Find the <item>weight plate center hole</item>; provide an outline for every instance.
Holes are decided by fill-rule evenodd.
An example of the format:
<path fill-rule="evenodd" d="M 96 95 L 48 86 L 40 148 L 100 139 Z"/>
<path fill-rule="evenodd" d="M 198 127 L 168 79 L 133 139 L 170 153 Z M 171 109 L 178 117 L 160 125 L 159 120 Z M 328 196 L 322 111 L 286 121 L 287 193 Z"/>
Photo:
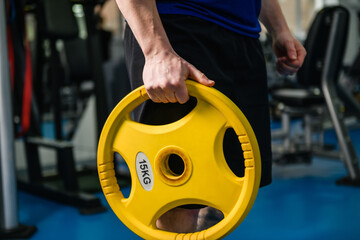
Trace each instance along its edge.
<path fill-rule="evenodd" d="M 162 181 L 167 184 L 171 186 L 179 186 L 186 183 L 191 177 L 192 173 L 192 164 L 190 158 L 184 149 L 180 148 L 176 146 L 168 146 L 160 150 L 160 151 L 156 157 L 155 164 L 155 170 Z"/>
<path fill-rule="evenodd" d="M 172 154 L 168 155 L 164 162 L 164 168 L 165 170 L 164 175 L 172 179 L 181 177 L 184 174 L 185 170 L 185 165 L 184 161 L 179 155 L 175 154 Z"/>

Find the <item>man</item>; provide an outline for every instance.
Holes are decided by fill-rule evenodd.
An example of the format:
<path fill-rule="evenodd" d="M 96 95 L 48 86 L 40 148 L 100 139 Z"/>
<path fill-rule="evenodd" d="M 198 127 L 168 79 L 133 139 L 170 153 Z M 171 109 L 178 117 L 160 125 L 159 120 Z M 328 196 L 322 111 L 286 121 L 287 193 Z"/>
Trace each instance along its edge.
<path fill-rule="evenodd" d="M 190 101 L 185 83 L 185 79 L 191 79 L 207 86 L 213 86 L 229 97 L 243 112 L 248 119 L 253 128 L 258 140 L 262 159 L 262 172 L 261 187 L 271 183 L 271 154 L 270 123 L 267 90 L 266 69 L 258 36 L 261 29 L 258 19 L 263 23 L 272 37 L 274 50 L 277 57 L 277 69 L 280 74 L 290 75 L 296 73 L 301 66 L 305 57 L 306 52 L 302 45 L 293 37 L 285 21 L 277 0 L 219 0 L 117 0 L 118 5 L 127 22 L 127 27 L 125 31 L 125 53 L 132 89 L 144 84 L 152 103 L 147 103 L 137 114 L 141 122 L 163 124 L 179 112 L 186 112 Z M 186 208 L 176 208 L 163 215 L 157 222 L 157 227 L 168 231 L 179 232 L 192 232 L 196 231 L 199 209 Z M 230 169 L 236 169 L 239 164 L 239 148 L 230 134 L 226 134 L 224 141 L 224 150 Z"/>

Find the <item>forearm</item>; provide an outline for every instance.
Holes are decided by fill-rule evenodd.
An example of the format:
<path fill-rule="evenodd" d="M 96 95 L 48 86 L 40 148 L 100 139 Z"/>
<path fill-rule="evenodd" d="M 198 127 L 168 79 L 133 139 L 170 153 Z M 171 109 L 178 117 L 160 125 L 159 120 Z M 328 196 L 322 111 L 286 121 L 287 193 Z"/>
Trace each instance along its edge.
<path fill-rule="evenodd" d="M 269 33 L 274 37 L 279 34 L 285 32 L 290 32 L 289 28 L 286 22 L 286 21 L 279 4 L 277 0 L 262 0 L 262 8 L 260 14 L 260 20 L 264 25 Z"/>
<path fill-rule="evenodd" d="M 116 0 L 118 6 L 128 23 L 145 56 L 145 62 L 142 75 L 145 88 L 150 99 L 155 102 L 163 102 L 161 103 L 176 102 L 185 103 L 189 98 L 185 80 L 189 78 L 199 82 L 204 85 L 209 86 L 214 85 L 214 82 L 210 80 L 201 72 L 177 54 L 172 47 L 163 26 L 157 9 L 155 0 Z"/>
<path fill-rule="evenodd" d="M 262 0 L 262 9 L 260 13 L 260 20 L 265 26 L 268 31 L 272 37 L 274 53 L 275 53 L 277 57 L 277 61 L 276 63 L 278 72 L 285 75 L 291 75 L 297 72 L 302 65 L 306 55 L 306 51 L 302 45 L 298 40 L 294 38 L 287 24 L 279 4 L 277 0 Z"/>
<path fill-rule="evenodd" d="M 125 18 L 136 38 L 145 56 L 158 54 L 163 51 L 173 51 L 164 29 L 159 16 L 156 6 L 156 0 L 116 0 L 118 6 L 120 10 Z"/>

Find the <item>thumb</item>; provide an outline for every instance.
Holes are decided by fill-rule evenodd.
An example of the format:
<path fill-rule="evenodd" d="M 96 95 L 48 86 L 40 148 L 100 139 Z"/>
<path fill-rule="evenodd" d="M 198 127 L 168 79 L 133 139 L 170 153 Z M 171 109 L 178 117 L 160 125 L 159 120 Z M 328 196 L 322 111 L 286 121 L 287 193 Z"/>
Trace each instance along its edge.
<path fill-rule="evenodd" d="M 289 42 L 291 43 L 286 44 L 286 46 L 285 46 L 288 58 L 292 60 L 296 60 L 297 58 L 297 53 L 294 45 L 293 42 Z"/>
<path fill-rule="evenodd" d="M 189 64 L 188 68 L 189 70 L 189 74 L 188 74 L 190 78 L 206 86 L 212 86 L 216 83 L 214 81 L 207 78 L 204 73 L 203 73 L 193 66 L 194 65 Z"/>

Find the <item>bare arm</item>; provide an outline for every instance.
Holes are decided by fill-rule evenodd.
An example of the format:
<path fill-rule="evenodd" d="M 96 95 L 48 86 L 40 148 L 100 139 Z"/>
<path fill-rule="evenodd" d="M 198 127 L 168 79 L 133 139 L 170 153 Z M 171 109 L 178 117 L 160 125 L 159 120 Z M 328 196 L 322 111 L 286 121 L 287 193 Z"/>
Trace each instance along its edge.
<path fill-rule="evenodd" d="M 306 51 L 300 42 L 294 38 L 289 29 L 280 7 L 277 0 L 262 0 L 262 9 L 260 15 L 260 20 L 264 25 L 272 37 L 273 41 L 273 46 L 275 54 L 278 58 L 277 63 L 277 69 L 279 73 L 286 75 L 290 75 L 296 73 L 303 63 L 304 59 L 306 55 Z"/>
<path fill-rule="evenodd" d="M 210 80 L 202 73 L 192 65 L 176 54 L 169 41 L 160 19 L 156 6 L 156 0 L 116 0 L 119 8 L 127 21 L 135 36 L 145 56 L 145 64 L 143 72 L 143 78 L 144 84 L 150 99 L 156 102 L 176 102 L 185 103 L 189 98 L 185 82 L 186 78 L 190 78 L 208 86 L 212 86 L 214 82 Z"/>

